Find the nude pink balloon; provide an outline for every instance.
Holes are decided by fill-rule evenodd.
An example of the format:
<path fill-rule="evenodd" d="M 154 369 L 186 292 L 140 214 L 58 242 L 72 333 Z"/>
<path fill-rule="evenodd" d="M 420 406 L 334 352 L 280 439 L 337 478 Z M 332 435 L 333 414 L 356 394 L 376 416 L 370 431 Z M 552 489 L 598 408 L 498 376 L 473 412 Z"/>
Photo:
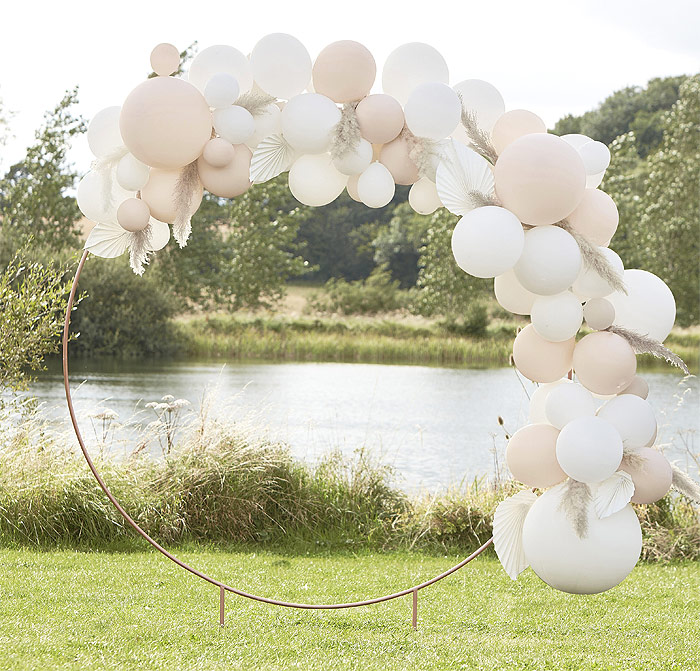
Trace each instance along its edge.
<path fill-rule="evenodd" d="M 644 461 L 641 465 L 636 465 L 636 460 L 631 461 L 631 463 L 623 462 L 622 470 L 628 472 L 634 482 L 635 488 L 631 501 L 635 503 L 646 504 L 655 502 L 664 497 L 671 487 L 673 474 L 671 466 L 665 457 L 657 450 L 645 447 L 633 451 L 636 456 L 642 457 Z"/>
<path fill-rule="evenodd" d="M 150 171 L 149 180 L 141 193 L 142 199 L 148 206 L 153 217 L 162 222 L 173 224 L 177 216 L 176 197 L 177 183 L 181 175 L 181 170 L 168 171 L 155 168 Z M 200 183 L 190 202 L 189 214 L 195 214 L 202 200 L 203 191 Z"/>
<path fill-rule="evenodd" d="M 376 63 L 370 51 L 360 43 L 350 40 L 342 40 L 329 45 L 322 50 L 315 61 L 312 72 L 314 91 L 330 98 L 335 102 L 342 103 L 360 100 L 368 94 L 374 83 L 376 75 Z"/>
<path fill-rule="evenodd" d="M 526 377 L 534 382 L 548 383 L 557 381 L 566 375 L 572 368 L 572 360 L 575 343 L 575 337 L 559 342 L 551 342 L 541 337 L 535 330 L 531 323 L 530 324 L 522 330 L 517 335 L 513 345 L 513 359 L 518 370 Z"/>
<path fill-rule="evenodd" d="M 521 109 L 509 111 L 500 116 L 496 121 L 491 132 L 492 142 L 499 156 L 507 146 L 517 139 L 525 135 L 535 133 L 546 133 L 547 129 L 543 120 L 535 114 L 527 110 Z"/>
<path fill-rule="evenodd" d="M 223 168 L 229 165 L 233 160 L 235 153 L 233 145 L 222 138 L 213 138 L 206 143 L 201 158 L 214 168 Z"/>
<path fill-rule="evenodd" d="M 380 156 L 380 162 L 387 167 L 396 183 L 402 185 L 411 185 L 419 179 L 418 167 L 411 160 L 409 154 L 409 146 L 406 140 L 401 137 L 383 145 Z"/>
<path fill-rule="evenodd" d="M 349 177 L 346 185 L 346 189 L 348 194 L 351 198 L 357 202 L 361 203 L 362 201 L 359 196 L 358 189 L 358 182 L 361 175 L 357 174 Z"/>
<path fill-rule="evenodd" d="M 373 144 L 381 144 L 390 142 L 396 138 L 403 128 L 405 120 L 403 110 L 399 102 L 391 96 L 386 94 L 372 94 L 361 100 L 356 109 L 356 113 L 362 136 Z"/>
<path fill-rule="evenodd" d="M 151 214 L 148 206 L 143 200 L 135 198 L 128 198 L 121 203 L 117 210 L 117 220 L 121 227 L 130 232 L 137 232 L 143 230 L 148 226 Z"/>
<path fill-rule="evenodd" d="M 545 488 L 553 486 L 565 480 L 567 476 L 558 463 L 556 456 L 556 442 L 560 431 L 549 424 L 529 424 L 521 428 L 510 438 L 506 450 L 506 461 L 509 469 L 514 478 L 530 487 Z"/>
<path fill-rule="evenodd" d="M 135 88 L 127 97 L 122 107 L 120 117 L 120 129 L 125 145 L 136 158 L 149 166 L 165 170 L 176 170 L 196 160 L 211 136 L 212 123 L 209 108 L 202 94 L 188 82 L 171 77 L 157 77 L 147 80 Z"/>
<path fill-rule="evenodd" d="M 591 392 L 602 395 L 610 395 L 617 394 L 629 386 L 636 374 L 637 362 L 635 353 L 627 341 L 617 334 L 605 331 L 599 331 L 587 335 L 576 344 L 573 355 L 573 367 L 579 382 Z"/>
<path fill-rule="evenodd" d="M 167 43 L 160 43 L 152 51 L 150 57 L 150 62 L 154 72 L 160 76 L 167 76 L 172 74 L 178 70 L 180 63 L 180 55 L 177 49 L 174 45 Z"/>
<path fill-rule="evenodd" d="M 216 168 L 202 159 L 198 160 L 197 165 L 200 179 L 205 189 L 214 195 L 225 198 L 231 198 L 241 195 L 251 187 L 250 174 L 250 164 L 252 156 L 251 150 L 244 144 L 234 145 L 234 154 L 233 159 L 226 167 Z"/>
<path fill-rule="evenodd" d="M 504 207 L 514 213 L 523 223 L 535 226 L 554 224 L 567 217 L 579 204 L 584 196 L 586 181 L 585 167 L 577 151 L 561 138 L 547 133 L 536 133 L 523 136 L 508 145 L 498 159 L 494 171 L 496 192 Z"/>
<path fill-rule="evenodd" d="M 612 198 L 604 192 L 598 189 L 586 189 L 582 200 L 573 212 L 568 216 L 568 220 L 572 227 L 594 244 L 601 246 L 607 246 L 616 231 L 619 221 L 619 215 L 618 210 Z"/>

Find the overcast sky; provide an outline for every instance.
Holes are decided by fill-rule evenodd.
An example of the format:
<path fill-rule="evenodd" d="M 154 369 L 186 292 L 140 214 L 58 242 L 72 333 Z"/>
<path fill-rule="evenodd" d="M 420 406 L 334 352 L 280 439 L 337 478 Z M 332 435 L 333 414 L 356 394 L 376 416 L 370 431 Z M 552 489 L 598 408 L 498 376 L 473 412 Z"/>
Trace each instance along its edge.
<path fill-rule="evenodd" d="M 0 153 L 0 169 L 21 158 L 45 110 L 54 106 L 68 87 L 80 85 L 80 111 L 87 119 L 106 106 L 119 105 L 131 89 L 147 75 L 151 48 L 159 42 L 171 42 L 181 49 L 198 40 L 200 49 L 213 44 L 231 44 L 247 54 L 259 38 L 271 32 L 289 32 L 303 41 L 313 58 L 326 44 L 341 39 L 353 39 L 366 45 L 374 54 L 379 70 L 390 51 L 404 42 L 421 41 L 433 45 L 443 54 L 449 66 L 451 85 L 467 78 L 486 79 L 502 92 L 508 109 L 527 108 L 542 116 L 549 126 L 566 113 L 579 114 L 593 107 L 613 91 L 629 85 L 642 85 L 652 77 L 700 72 L 700 2 L 696 0 L 481 0 L 406 0 L 400 3 L 389 0 L 315 0 L 197 1 L 189 2 L 146 0 L 42 2 L 11 0 L 4 4 L 0 24 L 0 98 L 15 115 L 10 126 L 14 137 Z M 82 137 L 71 155 L 81 173 L 88 169 L 90 157 Z"/>

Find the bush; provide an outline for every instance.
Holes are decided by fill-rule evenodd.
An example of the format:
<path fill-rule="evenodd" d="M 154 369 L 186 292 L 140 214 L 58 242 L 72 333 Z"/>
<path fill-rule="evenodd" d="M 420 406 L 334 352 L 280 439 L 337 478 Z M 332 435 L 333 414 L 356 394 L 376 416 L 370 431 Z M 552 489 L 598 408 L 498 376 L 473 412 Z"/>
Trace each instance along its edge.
<path fill-rule="evenodd" d="M 463 335 L 475 337 L 486 337 L 490 321 L 488 309 L 484 303 L 476 301 L 469 304 L 460 319 L 453 316 L 441 322 L 440 326 L 449 333 L 457 335 Z"/>

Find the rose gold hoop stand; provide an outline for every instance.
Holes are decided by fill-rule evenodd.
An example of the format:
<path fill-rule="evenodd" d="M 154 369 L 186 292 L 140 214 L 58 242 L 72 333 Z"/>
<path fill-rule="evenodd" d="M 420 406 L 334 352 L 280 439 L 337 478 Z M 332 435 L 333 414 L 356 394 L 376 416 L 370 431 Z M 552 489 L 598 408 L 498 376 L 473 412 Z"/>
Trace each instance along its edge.
<path fill-rule="evenodd" d="M 68 342 L 71 316 L 79 279 L 89 253 L 86 249 L 81 258 L 72 285 L 65 317 L 62 345 L 63 375 L 67 404 L 73 428 L 84 457 L 97 482 L 108 498 L 129 525 L 159 552 L 180 567 L 219 588 L 219 624 L 224 627 L 225 609 L 225 595 L 227 591 L 242 597 L 268 604 L 285 607 L 316 610 L 325 609 L 340 609 L 371 605 L 412 594 L 412 628 L 417 629 L 418 592 L 452 574 L 460 569 L 484 552 L 493 542 L 492 538 L 485 543 L 469 556 L 445 572 L 427 581 L 395 593 L 365 600 L 353 602 L 328 604 L 318 604 L 296 603 L 278 600 L 247 593 L 202 573 L 176 557 L 151 538 L 127 513 L 111 492 L 97 470 L 88 452 L 79 429 L 70 391 L 68 361 Z"/>

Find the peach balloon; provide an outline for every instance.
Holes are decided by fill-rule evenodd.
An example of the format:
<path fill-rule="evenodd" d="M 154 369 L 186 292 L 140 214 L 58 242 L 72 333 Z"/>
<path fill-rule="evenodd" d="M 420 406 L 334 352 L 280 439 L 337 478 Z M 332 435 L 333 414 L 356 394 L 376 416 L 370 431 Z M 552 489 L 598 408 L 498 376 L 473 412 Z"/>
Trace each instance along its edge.
<path fill-rule="evenodd" d="M 554 224 L 567 217 L 579 204 L 584 196 L 586 180 L 585 166 L 577 151 L 561 138 L 547 133 L 536 133 L 523 136 L 508 145 L 496 162 L 494 174 L 496 192 L 504 207 L 512 211 L 523 223 L 535 226 Z"/>
<path fill-rule="evenodd" d="M 409 146 L 406 140 L 402 138 L 398 138 L 385 144 L 382 148 L 380 155 L 380 162 L 387 167 L 396 183 L 402 185 L 413 185 L 419 178 L 418 168 L 409 157 Z"/>
<path fill-rule="evenodd" d="M 373 153 L 372 157 L 372 161 L 379 161 L 384 144 L 372 144 L 372 149 Z"/>
<path fill-rule="evenodd" d="M 241 195 L 251 187 L 250 174 L 250 164 L 252 156 L 251 150 L 244 144 L 234 146 L 234 157 L 230 164 L 222 168 L 213 167 L 203 159 L 198 160 L 197 167 L 203 186 L 214 195 L 225 198 L 231 198 Z"/>
<path fill-rule="evenodd" d="M 229 165 L 233 160 L 235 153 L 233 145 L 222 138 L 213 138 L 206 143 L 202 155 L 202 159 L 214 168 L 223 168 Z"/>
<path fill-rule="evenodd" d="M 156 77 L 147 80 L 135 88 L 127 97 L 122 107 L 120 117 L 120 131 L 125 144 L 131 153 L 138 159 L 149 166 L 165 170 L 175 170 L 185 166 L 198 158 L 211 135 L 212 124 L 210 110 L 203 96 L 194 86 L 180 79 L 169 77 Z"/>
<path fill-rule="evenodd" d="M 399 102 L 391 96 L 386 94 L 372 94 L 361 100 L 356 109 L 357 118 L 362 136 L 373 144 L 381 144 L 390 142 L 396 138 L 403 128 L 405 122 L 403 110 Z"/>
<path fill-rule="evenodd" d="M 670 490 L 673 475 L 671 466 L 661 452 L 652 448 L 644 447 L 634 451 L 634 455 L 643 458 L 643 464 L 636 465 L 637 460 L 624 461 L 620 469 L 628 472 L 634 482 L 635 488 L 631 501 L 635 503 L 646 504 L 655 502 L 662 498 Z"/>
<path fill-rule="evenodd" d="M 331 44 L 323 49 L 318 56 L 313 66 L 312 74 L 314 91 L 324 95 L 339 103 L 343 103 L 360 100 L 368 94 L 374 83 L 376 75 L 376 63 L 370 51 L 360 43 L 350 40 L 343 40 Z"/>
<path fill-rule="evenodd" d="M 617 394 L 629 386 L 635 376 L 637 364 L 636 356 L 632 348 L 626 340 L 617 334 L 605 331 L 599 331 L 587 335 L 576 344 L 573 355 L 573 367 L 579 382 L 591 392 L 602 395 Z"/>
<path fill-rule="evenodd" d="M 150 209 L 151 216 L 160 221 L 171 224 L 175 221 L 178 213 L 175 205 L 177 185 L 181 175 L 181 170 L 166 171 L 154 168 L 150 172 L 149 180 L 141 192 L 142 199 Z M 190 215 L 196 212 L 201 202 L 203 194 L 202 187 L 200 183 L 190 202 Z"/>
<path fill-rule="evenodd" d="M 491 132 L 492 142 L 499 156 L 507 146 L 517 139 L 525 135 L 535 133 L 546 133 L 547 129 L 543 120 L 535 114 L 527 110 L 521 109 L 509 111 L 500 116 L 496 121 Z"/>
<path fill-rule="evenodd" d="M 542 423 L 527 425 L 518 430 L 509 440 L 506 450 L 506 461 L 509 469 L 514 478 L 530 487 L 545 488 L 553 486 L 565 480 L 567 476 L 558 463 L 556 456 L 556 442 L 560 431 L 549 424 Z"/>
<path fill-rule="evenodd" d="M 362 202 L 358 192 L 358 183 L 360 174 L 356 174 L 349 177 L 346 185 L 346 189 L 350 197 L 357 202 Z"/>
<path fill-rule="evenodd" d="M 151 214 L 148 206 L 143 200 L 135 198 L 128 198 L 121 203 L 117 210 L 117 220 L 121 227 L 127 231 L 132 232 L 142 231 L 148 226 Z"/>
<path fill-rule="evenodd" d="M 167 43 L 160 43 L 152 51 L 150 57 L 150 62 L 154 72 L 160 76 L 169 76 L 178 70 L 180 63 L 180 55 L 177 49 L 174 45 Z"/>
<path fill-rule="evenodd" d="M 632 394 L 638 396 L 643 399 L 647 399 L 649 392 L 649 385 L 643 378 L 636 374 L 630 383 L 630 384 L 621 391 L 620 394 Z"/>
<path fill-rule="evenodd" d="M 619 215 L 618 210 L 612 198 L 603 191 L 596 189 L 586 189 L 583 198 L 576 208 L 567 218 L 574 229 L 595 245 L 604 246 L 608 245 L 616 230 L 619 222 Z"/>
<path fill-rule="evenodd" d="M 575 343 L 575 337 L 559 342 L 551 342 L 541 337 L 535 330 L 531 323 L 530 324 L 522 330 L 517 335 L 513 345 L 513 359 L 518 370 L 526 377 L 534 382 L 548 383 L 557 381 L 566 375 L 572 368 L 572 359 Z"/>

